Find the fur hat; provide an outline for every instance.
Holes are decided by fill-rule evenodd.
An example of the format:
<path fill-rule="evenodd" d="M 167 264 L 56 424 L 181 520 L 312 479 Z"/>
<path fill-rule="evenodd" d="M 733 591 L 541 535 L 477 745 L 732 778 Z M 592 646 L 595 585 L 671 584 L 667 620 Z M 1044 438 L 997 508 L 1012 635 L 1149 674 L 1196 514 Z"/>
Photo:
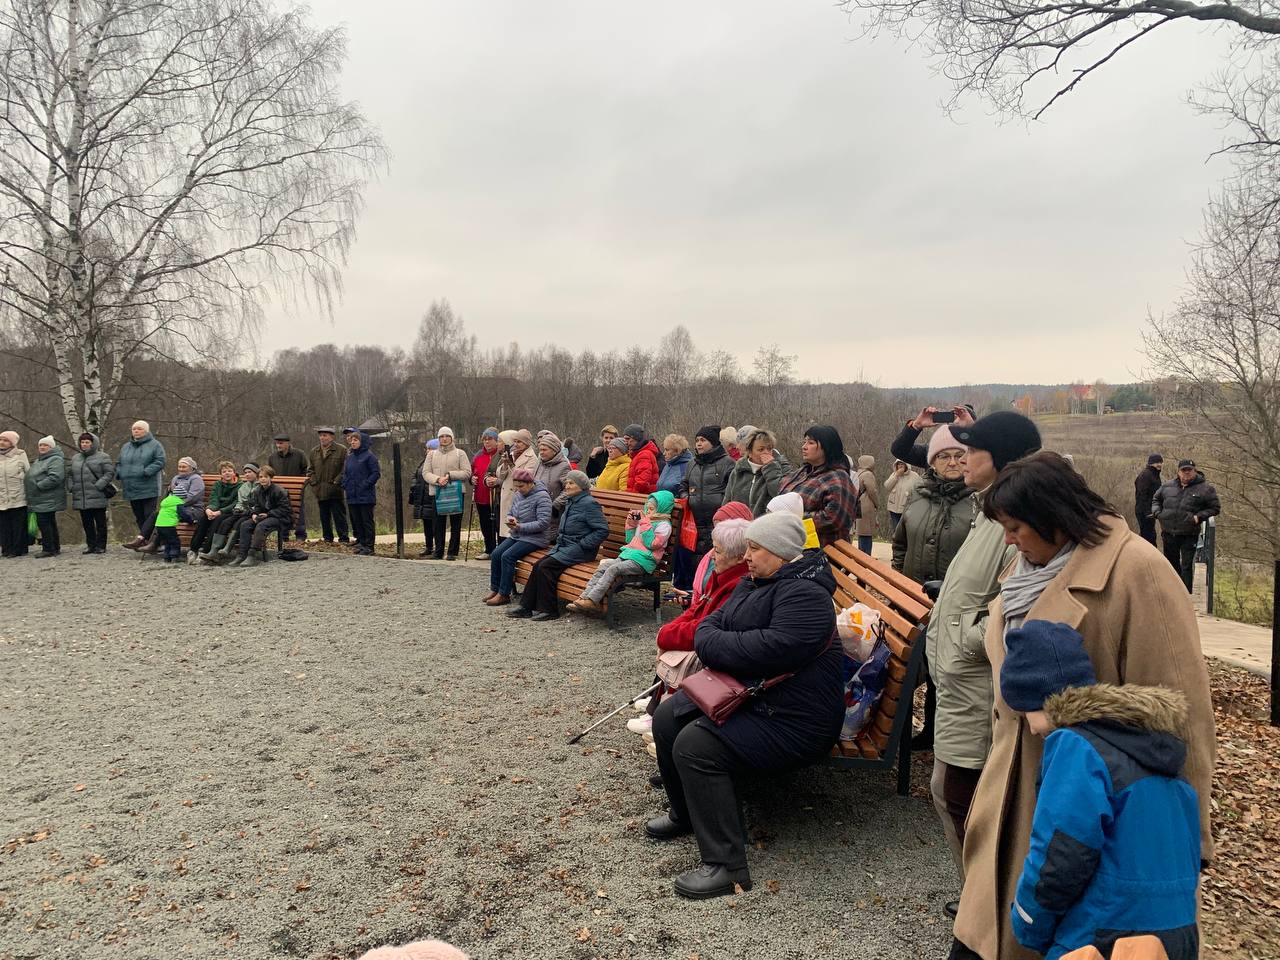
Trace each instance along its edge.
<path fill-rule="evenodd" d="M 927 462 L 931 465 L 936 455 L 944 450 L 951 449 L 963 449 L 963 445 L 956 439 L 947 425 L 941 425 L 934 433 L 928 442 Z"/>
<path fill-rule="evenodd" d="M 384 946 L 366 952 L 359 960 L 468 960 L 467 955 L 457 948 L 439 940 L 416 941 L 402 946 Z"/>
<path fill-rule="evenodd" d="M 804 512 L 804 505 L 802 497 L 799 493 L 793 491 L 773 497 L 766 506 L 766 514 L 784 512 L 789 513 L 799 518 L 803 518 Z"/>
<path fill-rule="evenodd" d="M 1042 442 L 1038 429 L 1030 419 L 1013 411 L 997 411 L 979 419 L 974 424 L 951 431 L 958 441 L 972 448 L 986 451 L 991 455 L 994 467 L 998 472 L 1010 463 L 1040 449 Z"/>
<path fill-rule="evenodd" d="M 700 437 L 707 440 L 713 447 L 720 444 L 720 427 L 717 425 L 702 426 L 695 435 L 695 437 Z"/>
<path fill-rule="evenodd" d="M 1092 663 L 1083 645 L 1083 638 L 1077 631 L 1065 624 L 1033 619 L 1009 632 L 1005 639 L 1007 651 L 1000 671 L 1000 689 L 1005 702 L 1012 708 L 1025 713 L 1042 709 L 1046 699 L 1070 687 L 1090 686 L 1097 682 Z"/>
<path fill-rule="evenodd" d="M 584 472 L 580 470 L 570 470 L 564 475 L 563 482 L 571 482 L 578 486 L 581 490 L 590 490 L 590 480 Z"/>
<path fill-rule="evenodd" d="M 88 432 L 84 432 L 78 436 L 77 441 L 78 443 L 83 441 L 88 440 L 92 442 L 95 440 L 94 435 Z"/>
<path fill-rule="evenodd" d="M 748 540 L 787 562 L 794 560 L 802 554 L 807 535 L 801 519 L 788 512 L 766 514 L 754 520 L 747 529 L 746 535 Z"/>

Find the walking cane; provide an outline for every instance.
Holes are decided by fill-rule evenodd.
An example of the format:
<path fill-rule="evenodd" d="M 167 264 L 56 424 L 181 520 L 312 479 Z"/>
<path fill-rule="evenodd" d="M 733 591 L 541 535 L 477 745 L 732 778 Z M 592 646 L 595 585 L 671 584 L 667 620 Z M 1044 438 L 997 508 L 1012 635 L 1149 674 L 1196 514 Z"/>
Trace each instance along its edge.
<path fill-rule="evenodd" d="M 616 715 L 639 700 L 654 693 L 662 685 L 662 681 L 658 680 L 650 687 L 635 696 L 567 741 L 567 745 L 573 745 L 583 738 L 586 734 L 597 728 Z"/>
<path fill-rule="evenodd" d="M 475 508 L 475 495 L 476 491 L 473 489 L 466 527 L 467 537 L 467 541 L 464 550 L 464 563 L 469 561 L 469 551 L 471 539 L 471 532 Z"/>

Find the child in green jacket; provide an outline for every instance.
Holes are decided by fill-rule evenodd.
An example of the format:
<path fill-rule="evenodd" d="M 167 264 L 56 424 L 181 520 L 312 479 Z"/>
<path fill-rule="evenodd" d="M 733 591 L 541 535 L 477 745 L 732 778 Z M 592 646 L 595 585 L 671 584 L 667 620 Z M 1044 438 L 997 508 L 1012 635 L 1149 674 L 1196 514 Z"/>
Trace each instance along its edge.
<path fill-rule="evenodd" d="M 181 547 L 176 528 L 179 522 L 178 508 L 184 504 L 184 497 L 171 492 L 160 502 L 155 523 L 155 530 L 164 548 L 164 562 L 171 563 L 181 558 Z"/>

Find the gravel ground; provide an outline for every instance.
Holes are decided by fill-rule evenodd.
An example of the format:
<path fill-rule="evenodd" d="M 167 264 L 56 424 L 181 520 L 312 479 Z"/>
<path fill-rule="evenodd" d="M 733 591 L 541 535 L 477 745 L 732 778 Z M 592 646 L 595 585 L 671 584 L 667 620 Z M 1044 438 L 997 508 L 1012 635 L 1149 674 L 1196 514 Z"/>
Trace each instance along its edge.
<path fill-rule="evenodd" d="M 573 748 L 566 737 L 646 685 L 651 669 L 653 625 L 639 595 L 621 633 L 573 618 L 542 625 L 514 622 L 476 602 L 488 585 L 482 566 L 326 557 L 243 572 L 170 566 L 115 550 L 106 557 L 3 561 L 9 608 L 0 624 L 0 841 L 0 958 L 355 957 L 373 945 L 438 935 L 480 958 L 888 958 L 944 955 L 949 934 L 940 907 L 957 890 L 939 827 L 925 799 L 894 797 L 891 774 L 816 768 L 746 786 L 754 891 L 699 905 L 675 897 L 670 880 L 698 859 L 691 838 L 660 847 L 643 837 L 643 821 L 662 810 L 662 797 L 646 785 L 652 763 L 619 719 Z"/>

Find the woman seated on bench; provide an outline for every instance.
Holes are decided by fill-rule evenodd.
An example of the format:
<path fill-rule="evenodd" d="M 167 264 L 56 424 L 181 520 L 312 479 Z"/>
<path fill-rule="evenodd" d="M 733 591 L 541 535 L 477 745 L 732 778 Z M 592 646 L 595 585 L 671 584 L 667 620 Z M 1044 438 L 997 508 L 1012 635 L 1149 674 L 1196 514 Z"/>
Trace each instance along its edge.
<path fill-rule="evenodd" d="M 178 461 L 177 472 L 170 482 L 169 493 L 182 497 L 182 503 L 178 508 L 179 523 L 197 523 L 203 512 L 205 487 L 202 475 L 198 471 L 197 461 L 185 455 Z M 126 549 L 136 550 L 143 553 L 153 554 L 158 551 L 160 542 L 155 533 L 155 523 L 159 510 L 158 501 L 157 506 L 143 523 L 138 537 L 133 541 L 124 545 Z"/>
<path fill-rule="evenodd" d="M 563 484 L 563 508 L 555 545 L 551 552 L 535 564 L 518 605 L 506 614 L 510 617 L 527 618 L 540 622 L 559 618 L 557 591 L 559 579 L 563 572 L 573 565 L 594 560 L 599 547 L 608 536 L 609 528 L 601 507 L 588 491 L 589 481 L 584 472 L 573 470 L 565 474 Z"/>
<path fill-rule="evenodd" d="M 802 523 L 790 514 L 770 514 L 753 521 L 746 531 L 749 577 L 742 579 L 727 601 L 696 628 L 693 647 L 703 665 L 729 674 L 751 686 L 783 674 L 793 675 L 748 700 L 719 727 L 704 715 L 682 689 L 659 705 L 652 724 L 660 772 L 671 811 L 648 822 L 646 832 L 654 840 L 668 840 L 693 832 L 697 838 L 702 864 L 675 879 L 676 893 L 695 900 L 734 894 L 736 885 L 750 890 L 744 819 L 733 778 L 749 772 L 776 772 L 795 768 L 824 756 L 837 739 L 844 713 L 840 644 L 830 643 L 835 629 L 834 580 L 822 553 L 803 553 L 805 533 Z"/>
<path fill-rule="evenodd" d="M 508 516 L 502 519 L 507 533 L 490 556 L 491 578 L 490 593 L 483 601 L 490 606 L 508 605 L 514 587 L 516 567 L 520 559 L 530 553 L 547 546 L 551 539 L 552 501 L 543 483 L 535 480 L 532 472 L 524 468 L 513 470 L 512 481 L 516 494 Z"/>

